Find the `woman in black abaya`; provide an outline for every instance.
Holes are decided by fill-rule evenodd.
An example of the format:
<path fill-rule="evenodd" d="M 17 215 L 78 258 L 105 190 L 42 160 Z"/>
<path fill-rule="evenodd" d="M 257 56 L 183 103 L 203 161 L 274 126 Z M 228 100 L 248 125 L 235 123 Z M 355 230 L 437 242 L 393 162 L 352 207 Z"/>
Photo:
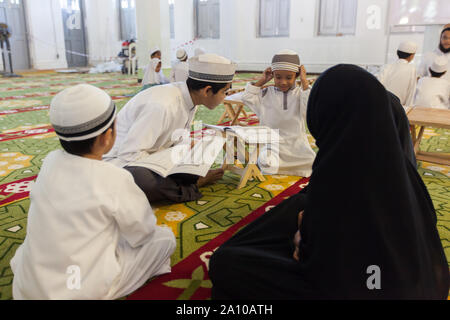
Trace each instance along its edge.
<path fill-rule="evenodd" d="M 412 157 L 404 145 L 399 131 L 406 118 L 403 114 L 395 114 L 392 97 L 374 76 L 354 65 L 339 65 L 326 71 L 316 82 L 311 92 L 307 117 L 308 126 L 319 148 L 307 193 L 301 193 L 287 200 L 238 233 L 215 252 L 211 258 L 209 275 L 213 283 L 212 299 L 446 299 L 449 287 L 449 270 L 436 226 L 436 215 L 428 192 L 417 172 Z M 297 230 L 301 236 L 296 252 L 297 262 L 293 257 L 295 247 L 292 240 Z M 304 209 L 301 220 L 299 212 Z"/>

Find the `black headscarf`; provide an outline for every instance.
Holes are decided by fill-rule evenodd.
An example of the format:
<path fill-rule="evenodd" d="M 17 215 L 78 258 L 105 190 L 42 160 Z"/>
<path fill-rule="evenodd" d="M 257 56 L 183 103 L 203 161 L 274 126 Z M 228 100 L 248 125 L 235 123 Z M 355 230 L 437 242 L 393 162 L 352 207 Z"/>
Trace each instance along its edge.
<path fill-rule="evenodd" d="M 414 166 L 417 167 L 416 156 L 415 158 L 414 147 L 412 141 L 410 130 L 410 124 L 404 109 L 398 97 L 394 94 L 388 91 L 387 91 L 390 101 L 395 123 L 397 128 L 398 136 L 400 140 L 401 147 L 404 153 Z"/>
<path fill-rule="evenodd" d="M 308 126 L 319 148 L 308 189 L 308 201 L 300 230 L 302 236 L 299 268 L 317 293 L 317 299 L 446 299 L 449 287 L 449 270 L 436 226 L 436 214 L 429 194 L 414 166 L 403 151 L 389 94 L 375 77 L 361 68 L 351 65 L 338 65 L 328 70 L 319 77 L 310 94 L 307 117 Z M 374 265 L 380 268 L 381 289 L 368 290 L 367 281 L 373 274 L 367 268 Z"/>
<path fill-rule="evenodd" d="M 450 52 L 450 47 L 447 49 L 445 49 L 442 45 L 442 39 L 441 41 L 443 33 L 447 31 L 450 31 L 450 26 L 449 28 L 445 28 L 441 33 L 439 41 L 439 50 L 440 48 L 441 52 L 446 53 Z"/>

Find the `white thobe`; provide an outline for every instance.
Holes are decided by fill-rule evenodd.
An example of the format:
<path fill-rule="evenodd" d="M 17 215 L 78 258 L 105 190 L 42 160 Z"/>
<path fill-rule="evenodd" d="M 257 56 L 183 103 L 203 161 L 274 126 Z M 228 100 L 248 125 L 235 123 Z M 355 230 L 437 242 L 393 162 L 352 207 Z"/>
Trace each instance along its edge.
<path fill-rule="evenodd" d="M 142 152 L 152 153 L 169 148 L 180 142 L 177 136 L 172 135 L 183 130 L 188 134 L 197 109 L 194 105 L 187 87 L 186 83 L 179 82 L 162 86 L 158 86 L 142 91 L 128 102 L 119 113 L 117 117 L 117 136 L 115 144 L 111 151 L 103 157 L 105 161 L 110 161 L 116 165 L 123 167 L 137 159 Z"/>
<path fill-rule="evenodd" d="M 189 66 L 187 62 L 179 62 L 174 65 L 171 71 L 170 81 L 173 82 L 184 82 L 188 79 L 189 73 Z"/>
<path fill-rule="evenodd" d="M 423 77 L 427 76 L 431 76 L 429 70 L 429 69 L 432 65 L 435 58 L 439 56 L 444 56 L 448 59 L 449 63 L 448 65 L 448 69 L 450 69 L 450 52 L 448 53 L 444 53 L 438 48 L 435 49 L 435 50 L 431 52 L 427 52 L 423 57 L 421 62 L 418 68 L 418 76 Z M 446 80 L 450 82 L 450 73 L 448 70 L 441 78 Z"/>
<path fill-rule="evenodd" d="M 422 107 L 428 107 L 444 109 L 450 109 L 450 82 L 442 78 L 423 77 L 419 81 L 415 101 L 415 106 Z"/>
<path fill-rule="evenodd" d="M 21 299 L 116 299 L 132 293 L 153 276 L 170 272 L 170 257 L 175 249 L 176 241 L 171 229 L 156 226 L 156 217 L 144 193 L 139 189 L 130 173 L 105 162 L 71 155 L 61 149 L 48 154 L 30 194 L 31 204 L 28 214 L 27 233 L 24 243 L 19 247 L 10 263 L 14 274 L 13 287 L 13 298 Z"/>
<path fill-rule="evenodd" d="M 150 62 L 150 64 L 145 68 L 144 72 L 144 76 L 142 82 L 143 86 L 151 84 L 152 85 L 156 85 L 165 84 L 169 83 L 169 81 L 165 76 L 161 70 L 158 72 L 155 71 L 156 66 L 152 64 L 152 62 Z"/>
<path fill-rule="evenodd" d="M 417 83 L 417 75 L 415 66 L 413 64 L 409 64 L 406 59 L 399 59 L 396 63 L 390 64 L 385 66 L 382 70 L 378 76 L 379 81 L 385 86 L 385 88 L 395 94 L 400 100 L 402 105 L 406 107 L 412 106 Z"/>
<path fill-rule="evenodd" d="M 279 131 L 280 139 L 279 147 L 272 145 L 268 147 L 272 150 L 277 150 L 279 154 L 279 169 L 275 172 L 270 168 L 263 164 L 269 162 L 265 157 L 268 155 L 262 152 L 258 162 L 264 174 L 272 174 L 276 173 L 308 177 L 312 174 L 312 165 L 315 158 L 315 154 L 310 145 L 307 136 L 305 123 L 307 106 L 310 90 L 303 91 L 298 85 L 285 93 L 272 86 L 262 89 L 249 83 L 241 98 L 245 105 L 249 107 L 258 117 L 262 126 L 266 126 Z"/>

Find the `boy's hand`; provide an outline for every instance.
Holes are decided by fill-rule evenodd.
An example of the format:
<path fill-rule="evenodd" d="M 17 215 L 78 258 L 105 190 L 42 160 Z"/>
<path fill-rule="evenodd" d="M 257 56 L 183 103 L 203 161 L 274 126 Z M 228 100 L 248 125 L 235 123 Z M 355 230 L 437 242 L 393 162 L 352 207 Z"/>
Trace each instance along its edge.
<path fill-rule="evenodd" d="M 309 89 L 309 83 L 307 79 L 307 73 L 305 68 L 303 64 L 300 68 L 300 78 L 302 85 L 302 89 L 305 90 Z"/>
<path fill-rule="evenodd" d="M 255 86 L 260 87 L 264 86 L 265 84 L 273 79 L 273 73 L 271 67 L 268 67 L 263 73 L 259 80 L 254 84 Z"/>

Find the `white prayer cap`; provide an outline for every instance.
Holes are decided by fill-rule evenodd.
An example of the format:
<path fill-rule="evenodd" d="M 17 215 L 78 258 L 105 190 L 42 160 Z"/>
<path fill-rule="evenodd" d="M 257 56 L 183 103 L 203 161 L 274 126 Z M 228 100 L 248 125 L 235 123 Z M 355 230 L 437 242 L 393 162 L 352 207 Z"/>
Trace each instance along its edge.
<path fill-rule="evenodd" d="M 300 64 L 300 59 L 298 55 L 295 51 L 284 49 L 276 54 L 273 58 L 271 68 L 272 66 L 272 71 L 283 70 L 287 71 L 291 71 L 297 73 L 299 72 Z"/>
<path fill-rule="evenodd" d="M 207 52 L 202 48 L 196 48 L 194 51 L 194 56 L 197 56 L 205 54 Z"/>
<path fill-rule="evenodd" d="M 176 59 L 183 60 L 187 58 L 187 54 L 186 50 L 185 50 L 181 48 L 182 49 L 177 50 L 176 56 L 178 58 Z"/>
<path fill-rule="evenodd" d="M 192 57 L 189 61 L 189 78 L 196 80 L 209 82 L 220 83 L 229 83 L 233 80 L 236 69 L 236 65 L 228 59 L 223 57 L 216 54 L 203 54 L 203 55 Z"/>
<path fill-rule="evenodd" d="M 157 52 L 158 51 L 162 52 L 161 51 L 160 48 L 156 46 L 154 47 L 150 50 L 150 56 Z"/>
<path fill-rule="evenodd" d="M 78 141 L 87 140 L 98 136 L 105 132 L 113 124 L 116 114 L 116 107 L 110 96 L 102 90 L 91 85 L 85 84 L 81 84 L 66 89 L 56 95 L 53 99 L 50 106 L 50 121 L 57 135 L 61 140 L 68 141 Z"/>
<path fill-rule="evenodd" d="M 405 41 L 399 44 L 398 50 L 403 52 L 411 54 L 415 54 L 417 50 L 417 45 L 415 42 L 409 41 Z"/>
<path fill-rule="evenodd" d="M 448 67 L 448 59 L 444 56 L 437 56 L 434 60 L 430 69 L 434 72 L 438 73 L 442 73 L 447 71 Z"/>

